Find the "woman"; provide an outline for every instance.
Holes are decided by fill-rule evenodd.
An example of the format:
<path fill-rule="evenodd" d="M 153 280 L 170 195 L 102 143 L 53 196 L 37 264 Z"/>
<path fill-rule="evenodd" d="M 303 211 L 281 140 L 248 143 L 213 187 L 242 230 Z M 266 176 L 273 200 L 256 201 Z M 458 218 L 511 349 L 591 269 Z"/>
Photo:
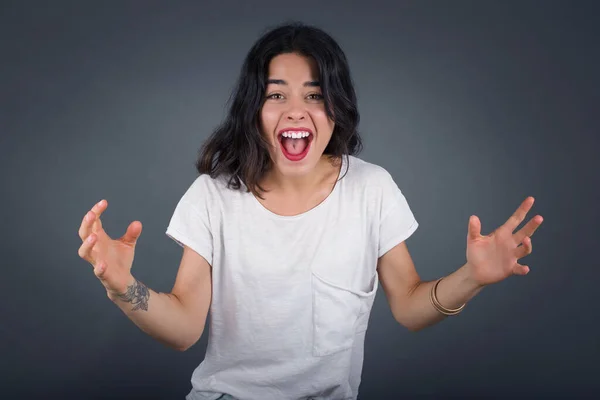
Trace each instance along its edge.
<path fill-rule="evenodd" d="M 158 340 L 179 350 L 186 350 L 200 338 L 210 309 L 211 322 L 206 357 L 192 375 L 192 390 L 186 399 L 356 399 L 360 382 L 365 334 L 374 298 L 380 281 L 396 320 L 411 330 L 419 330 L 458 312 L 484 287 L 514 274 L 523 275 L 530 269 L 516 261 L 531 252 L 531 236 L 543 220 L 539 215 L 513 235 L 534 201 L 529 196 L 505 224 L 489 236 L 480 235 L 481 222 L 474 215 L 469 221 L 467 241 L 467 263 L 452 274 L 432 282 L 421 282 L 404 241 L 419 227 L 402 192 L 385 169 L 355 157 L 362 143 L 357 130 L 359 115 L 346 57 L 334 40 L 319 28 L 289 23 L 272 30 L 259 39 L 247 55 L 227 119 L 204 145 L 197 164 L 199 175 L 180 200 L 165 233 L 184 248 L 175 284 L 170 294 L 153 292 L 131 275 L 135 244 L 143 229 L 139 220 L 131 223 L 123 237 L 112 241 L 102 228 L 100 217 L 108 205 L 103 199 L 84 218 L 79 233 L 83 242 L 78 254 L 94 266 L 94 272 L 105 287 L 109 298 L 141 329 Z"/>

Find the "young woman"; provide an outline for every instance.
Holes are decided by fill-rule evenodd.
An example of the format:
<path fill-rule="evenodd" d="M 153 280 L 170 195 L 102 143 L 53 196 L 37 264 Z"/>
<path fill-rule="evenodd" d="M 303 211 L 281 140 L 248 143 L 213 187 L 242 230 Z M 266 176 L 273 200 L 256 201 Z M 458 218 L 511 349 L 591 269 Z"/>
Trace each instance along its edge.
<path fill-rule="evenodd" d="M 514 274 L 523 275 L 530 269 L 516 261 L 532 252 L 531 236 L 543 220 L 539 215 L 513 235 L 534 201 L 529 196 L 506 223 L 489 236 L 480 235 L 481 222 L 473 215 L 468 225 L 466 264 L 452 274 L 433 282 L 421 282 L 404 241 L 419 227 L 402 192 L 385 169 L 355 157 L 362 144 L 357 129 L 359 115 L 347 61 L 338 44 L 322 30 L 300 24 L 289 24 L 273 29 L 258 40 L 247 55 L 226 121 L 205 144 L 197 164 L 199 174 L 177 205 L 166 233 L 184 248 L 175 284 L 170 294 L 153 292 L 131 275 L 135 246 L 143 228 L 138 220 L 131 223 L 123 237 L 113 241 L 102 228 L 100 217 L 107 207 L 106 199 L 96 204 L 84 218 L 79 233 L 83 242 L 78 254 L 94 266 L 94 272 L 105 287 L 109 298 L 142 330 L 163 343 L 184 351 L 201 338 L 210 309 L 210 325 L 206 357 L 194 372 L 188 400 L 228 398 L 251 399 L 353 399 L 357 398 L 363 360 L 363 343 L 374 298 L 380 281 L 396 321 L 416 331 L 457 313 L 485 286 Z"/>

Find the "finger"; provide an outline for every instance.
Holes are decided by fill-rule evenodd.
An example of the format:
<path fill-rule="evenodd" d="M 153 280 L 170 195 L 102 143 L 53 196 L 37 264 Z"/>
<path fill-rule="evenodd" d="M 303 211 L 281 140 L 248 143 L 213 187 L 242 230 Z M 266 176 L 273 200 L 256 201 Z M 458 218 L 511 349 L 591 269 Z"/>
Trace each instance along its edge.
<path fill-rule="evenodd" d="M 104 199 L 99 201 L 99 202 L 95 204 L 91 211 L 95 216 L 93 228 L 94 230 L 98 230 L 102 229 L 102 223 L 100 218 L 103 213 L 107 208 L 108 204 L 106 200 L 105 201 Z"/>
<path fill-rule="evenodd" d="M 543 217 L 540 215 L 538 215 L 533 218 L 521 229 L 513 236 L 516 243 L 521 243 L 526 236 L 531 237 L 543 222 Z"/>
<path fill-rule="evenodd" d="M 510 232 L 513 232 L 524 219 L 526 215 L 532 207 L 535 200 L 531 195 L 523 201 L 519 207 L 507 221 L 504 225 L 505 228 L 510 229 Z"/>
<path fill-rule="evenodd" d="M 99 218 L 102 213 L 107 207 L 107 200 L 102 200 L 95 204 L 90 211 L 88 211 L 84 217 L 78 233 L 81 239 L 81 240 L 85 240 L 93 230 L 98 230 L 102 228 L 101 222 Z"/>
<path fill-rule="evenodd" d="M 478 217 L 474 215 L 472 215 L 469 220 L 468 227 L 468 238 L 471 239 L 475 239 L 479 238 L 481 230 L 481 223 Z"/>
<path fill-rule="evenodd" d="M 100 218 L 100 216 L 96 215 L 92 225 L 92 232 L 98 232 L 102 230 L 103 226 L 102 227 L 102 222 Z"/>
<path fill-rule="evenodd" d="M 527 265 L 522 265 L 518 263 L 517 262 L 513 268 L 513 274 L 516 275 L 526 275 L 529 273 L 530 269 Z"/>
<path fill-rule="evenodd" d="M 94 268 L 94 272 L 95 276 L 99 278 L 100 280 L 104 280 L 104 276 L 107 268 L 107 264 L 103 261 L 101 261 L 97 263 Z"/>
<path fill-rule="evenodd" d="M 523 258 L 524 257 L 532 253 L 532 241 L 530 237 L 525 237 L 522 241 L 522 245 L 518 247 L 517 246 L 516 252 L 515 254 L 517 259 Z"/>
<path fill-rule="evenodd" d="M 94 234 L 90 234 L 83 243 L 80 247 L 78 251 L 78 255 L 83 259 L 93 264 L 94 262 L 91 252 L 93 247 L 96 242 L 96 235 Z"/>
<path fill-rule="evenodd" d="M 103 199 L 101 200 L 93 206 L 92 210 L 99 218 L 101 215 L 106 209 L 108 205 L 108 204 L 107 200 Z"/>
<path fill-rule="evenodd" d="M 93 221 L 95 217 L 95 215 L 90 211 L 88 211 L 83 218 L 82 222 L 79 229 L 78 234 L 82 241 L 83 241 L 88 237 L 91 232 L 91 229 Z"/>
<path fill-rule="evenodd" d="M 128 227 L 125 234 L 121 237 L 121 241 L 127 244 L 131 245 L 135 245 L 142 231 L 142 223 L 139 221 L 133 221 Z"/>

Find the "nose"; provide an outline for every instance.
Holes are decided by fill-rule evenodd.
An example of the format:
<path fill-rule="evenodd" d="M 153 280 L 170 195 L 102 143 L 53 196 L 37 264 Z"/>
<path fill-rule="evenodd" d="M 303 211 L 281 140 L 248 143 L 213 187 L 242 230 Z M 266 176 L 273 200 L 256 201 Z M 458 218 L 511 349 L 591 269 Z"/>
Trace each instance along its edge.
<path fill-rule="evenodd" d="M 291 112 L 287 114 L 287 119 L 291 121 L 300 121 L 305 119 L 304 113 L 302 112 Z"/>
<path fill-rule="evenodd" d="M 297 100 L 289 102 L 290 106 L 287 111 L 286 116 L 287 120 L 292 121 L 300 121 L 306 119 L 306 111 L 302 102 Z"/>

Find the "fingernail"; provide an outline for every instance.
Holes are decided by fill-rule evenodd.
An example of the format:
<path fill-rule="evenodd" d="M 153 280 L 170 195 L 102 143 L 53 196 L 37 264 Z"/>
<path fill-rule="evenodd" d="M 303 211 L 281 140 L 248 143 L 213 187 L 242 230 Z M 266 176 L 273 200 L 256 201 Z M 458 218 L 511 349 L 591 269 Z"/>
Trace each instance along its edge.
<path fill-rule="evenodd" d="M 92 242 L 94 238 L 93 237 L 91 234 L 90 236 L 88 236 L 87 240 L 88 242 Z"/>
<path fill-rule="evenodd" d="M 96 204 L 99 206 L 101 206 L 103 204 L 103 200 L 101 200 Z"/>

